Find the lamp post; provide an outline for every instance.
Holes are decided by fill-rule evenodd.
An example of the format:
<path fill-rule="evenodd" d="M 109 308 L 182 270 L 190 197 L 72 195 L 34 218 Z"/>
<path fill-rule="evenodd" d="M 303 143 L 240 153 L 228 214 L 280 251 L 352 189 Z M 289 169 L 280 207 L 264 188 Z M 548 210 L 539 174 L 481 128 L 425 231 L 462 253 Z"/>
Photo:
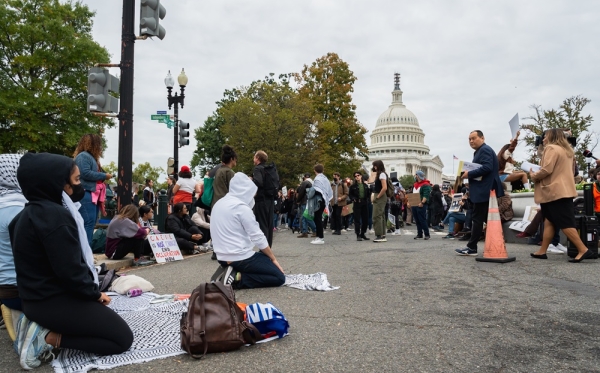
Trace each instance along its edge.
<path fill-rule="evenodd" d="M 183 68 L 177 79 L 180 87 L 180 95 L 177 91 L 173 96 L 172 91 L 175 82 L 169 70 L 168 74 L 164 81 L 168 91 L 168 109 L 170 110 L 174 104 L 174 161 L 173 165 L 174 173 L 177 173 L 179 169 L 178 164 L 178 152 L 179 144 L 178 135 L 179 129 L 178 110 L 179 104 L 183 109 L 184 105 L 184 97 L 185 99 L 184 91 L 188 81 Z"/>

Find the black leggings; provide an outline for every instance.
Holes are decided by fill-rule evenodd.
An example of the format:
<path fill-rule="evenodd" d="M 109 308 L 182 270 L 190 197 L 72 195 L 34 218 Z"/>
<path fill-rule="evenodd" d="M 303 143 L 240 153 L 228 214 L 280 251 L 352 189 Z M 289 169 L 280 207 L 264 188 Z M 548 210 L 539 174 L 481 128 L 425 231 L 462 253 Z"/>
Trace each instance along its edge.
<path fill-rule="evenodd" d="M 68 295 L 59 295 L 44 300 L 34 301 L 22 300 L 24 313 L 29 319 L 50 330 L 62 335 L 60 347 L 68 348 L 101 355 L 119 354 L 127 351 L 133 342 L 133 333 L 127 324 L 119 315 L 109 308 L 96 301 L 84 300 Z"/>
<path fill-rule="evenodd" d="M 112 258 L 116 260 L 121 259 L 126 256 L 130 252 L 134 254 L 134 258 L 137 259 L 142 255 L 148 255 L 153 254 L 148 240 L 143 239 L 131 238 L 123 238 L 118 244 Z"/>

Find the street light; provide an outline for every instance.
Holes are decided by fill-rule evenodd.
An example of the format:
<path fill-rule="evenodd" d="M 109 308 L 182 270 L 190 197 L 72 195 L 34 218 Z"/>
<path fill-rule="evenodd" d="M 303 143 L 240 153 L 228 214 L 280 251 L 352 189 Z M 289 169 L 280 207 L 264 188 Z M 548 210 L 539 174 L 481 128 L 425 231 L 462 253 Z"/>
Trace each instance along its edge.
<path fill-rule="evenodd" d="M 170 110 L 174 104 L 174 160 L 173 165 L 174 173 L 177 173 L 179 169 L 178 164 L 178 156 L 179 140 L 178 136 L 179 128 L 178 110 L 179 104 L 183 109 L 184 103 L 185 93 L 184 95 L 185 88 L 188 82 L 188 79 L 183 68 L 177 79 L 180 86 L 180 95 L 177 91 L 173 96 L 172 91 L 175 83 L 169 69 L 169 71 L 164 81 L 165 85 L 168 91 L 168 109 Z"/>

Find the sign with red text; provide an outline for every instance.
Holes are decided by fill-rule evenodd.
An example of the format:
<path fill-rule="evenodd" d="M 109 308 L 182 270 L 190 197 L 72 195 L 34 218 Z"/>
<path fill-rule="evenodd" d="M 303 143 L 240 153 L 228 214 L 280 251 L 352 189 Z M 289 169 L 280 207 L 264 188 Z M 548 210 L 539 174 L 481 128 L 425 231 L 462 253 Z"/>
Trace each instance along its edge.
<path fill-rule="evenodd" d="M 154 255 L 156 259 L 157 263 L 161 263 L 170 262 L 178 260 L 183 260 L 183 257 L 173 234 L 157 234 L 155 235 L 148 235 L 147 238 L 153 251 Z"/>

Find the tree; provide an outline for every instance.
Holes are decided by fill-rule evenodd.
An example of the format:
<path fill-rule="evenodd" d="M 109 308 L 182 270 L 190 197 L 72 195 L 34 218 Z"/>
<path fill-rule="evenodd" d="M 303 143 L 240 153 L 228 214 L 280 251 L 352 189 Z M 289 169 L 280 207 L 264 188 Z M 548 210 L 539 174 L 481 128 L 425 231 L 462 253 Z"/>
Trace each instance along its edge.
<path fill-rule="evenodd" d="M 347 64 L 336 53 L 330 53 L 318 59 L 309 66 L 305 65 L 301 73 L 294 75 L 299 86 L 299 94 L 311 102 L 314 112 L 314 119 L 313 124 L 315 128 L 314 151 L 317 160 L 324 165 L 327 175 L 337 171 L 344 175 L 348 175 L 360 168 L 361 161 L 358 157 L 368 159 L 368 151 L 364 135 L 368 132 L 365 127 L 361 125 L 356 117 L 356 107 L 352 102 L 353 83 L 357 80 Z"/>
<path fill-rule="evenodd" d="M 398 177 L 399 182 L 405 190 L 413 187 L 415 180 L 414 176 L 412 175 L 404 175 L 399 178 Z"/>
<path fill-rule="evenodd" d="M 195 130 L 195 138 L 197 143 L 197 147 L 193 155 L 190 165 L 193 171 L 199 166 L 201 176 L 211 169 L 215 166 L 221 163 L 220 158 L 222 145 L 225 144 L 221 130 L 224 120 L 222 116 L 216 112 L 209 116 L 206 120 L 203 127 L 200 127 Z"/>
<path fill-rule="evenodd" d="M 253 156 L 257 150 L 263 150 L 268 154 L 269 162 L 275 161 L 282 184 L 296 186 L 302 173 L 307 172 L 314 163 L 311 129 L 312 109 L 309 102 L 301 97 L 290 85 L 289 76 L 284 74 L 275 79 L 273 73 L 263 79 L 253 82 L 247 87 L 226 92 L 225 100 L 217 112 L 224 119 L 221 129 L 224 142 L 233 146 L 238 155 L 237 170 L 250 174 L 253 169 Z"/>
<path fill-rule="evenodd" d="M 158 179 L 161 174 L 166 172 L 162 167 L 152 167 L 149 162 L 145 162 L 137 165 L 132 172 L 132 181 L 144 186 L 146 179 L 152 179 L 156 185 L 154 189 L 158 189 Z"/>
<path fill-rule="evenodd" d="M 91 34 L 93 11 L 79 2 L 61 2 L 57 0 L 3 0 L 0 5 L 0 152 L 22 152 L 26 150 L 46 151 L 71 156 L 81 136 L 87 133 L 103 133 L 105 126 L 115 125 L 111 119 L 94 116 L 86 112 L 87 98 L 87 70 L 96 63 L 109 63 L 109 52 L 94 41 Z"/>
<path fill-rule="evenodd" d="M 545 110 L 539 105 L 532 105 L 531 107 L 536 113 L 532 116 L 525 118 L 527 120 L 532 120 L 533 122 L 520 126 L 524 129 L 528 131 L 525 141 L 527 145 L 529 157 L 528 161 L 537 164 L 540 162 L 535 145 L 535 136 L 541 136 L 544 131 L 548 129 L 559 128 L 569 129 L 576 139 L 575 156 L 580 172 L 587 171 L 586 159 L 583 155 L 583 151 L 587 149 L 593 150 L 597 144 L 598 135 L 590 129 L 593 119 L 592 115 L 582 116 L 583 108 L 592 101 L 582 96 L 574 96 L 564 100 L 558 109 Z"/>

